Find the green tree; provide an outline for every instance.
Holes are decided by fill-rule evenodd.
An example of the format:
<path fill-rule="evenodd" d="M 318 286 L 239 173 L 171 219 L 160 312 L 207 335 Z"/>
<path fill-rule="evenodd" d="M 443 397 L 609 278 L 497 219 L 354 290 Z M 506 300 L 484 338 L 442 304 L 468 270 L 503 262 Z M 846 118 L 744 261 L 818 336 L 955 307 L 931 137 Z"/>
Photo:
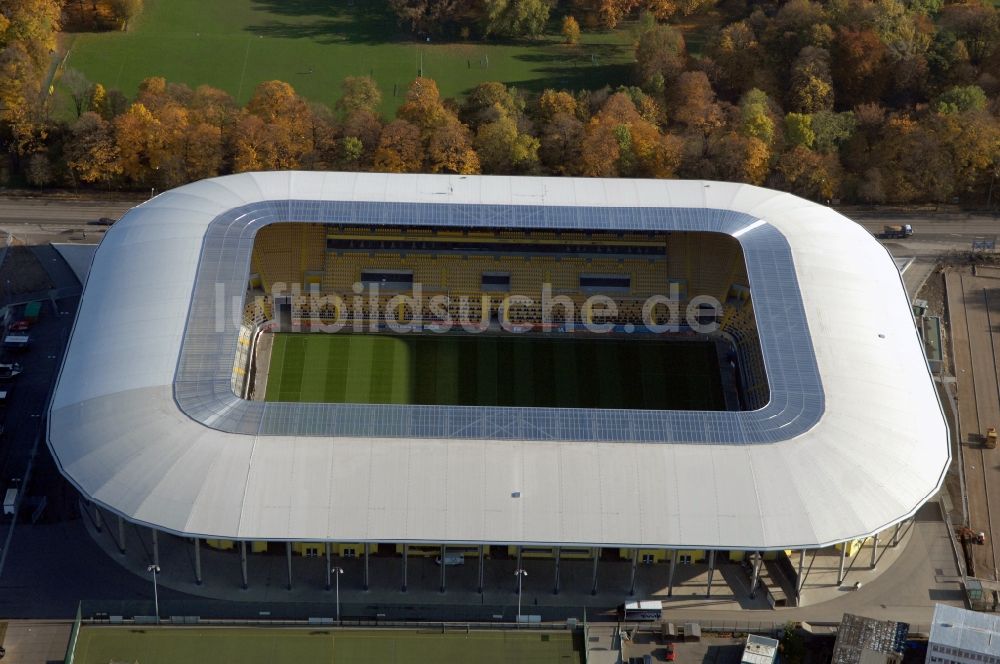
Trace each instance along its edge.
<path fill-rule="evenodd" d="M 488 35 L 496 35 L 508 37 L 530 36 L 534 37 L 541 34 L 548 20 L 551 7 L 547 0 L 481 0 L 484 9 L 483 24 L 483 34 Z"/>
<path fill-rule="evenodd" d="M 775 129 L 770 106 L 770 100 L 763 91 L 753 88 L 744 94 L 740 102 L 740 130 L 743 135 L 759 139 L 767 146 L 772 145 L 775 138 Z"/>
<path fill-rule="evenodd" d="M 812 116 L 808 114 L 792 113 L 787 113 L 785 120 L 785 131 L 786 139 L 791 146 L 801 146 L 805 148 L 812 148 L 816 138 L 816 135 L 812 127 Z"/>
<path fill-rule="evenodd" d="M 987 104 L 987 97 L 982 88 L 976 85 L 969 85 L 965 86 L 955 86 L 951 87 L 938 96 L 933 106 L 937 112 L 945 114 L 963 113 L 967 111 L 981 111 L 985 109 Z"/>
<path fill-rule="evenodd" d="M 513 88 L 509 88 L 500 82 L 484 82 L 475 86 L 466 97 L 459 111 L 459 118 L 474 131 L 483 123 L 494 122 L 504 115 L 519 119 L 524 108 L 524 103 Z"/>
<path fill-rule="evenodd" d="M 857 122 L 853 112 L 837 113 L 825 110 L 812 114 L 811 128 L 815 136 L 813 148 L 822 153 L 832 153 L 837 151 L 841 145 L 850 140 L 857 126 Z"/>

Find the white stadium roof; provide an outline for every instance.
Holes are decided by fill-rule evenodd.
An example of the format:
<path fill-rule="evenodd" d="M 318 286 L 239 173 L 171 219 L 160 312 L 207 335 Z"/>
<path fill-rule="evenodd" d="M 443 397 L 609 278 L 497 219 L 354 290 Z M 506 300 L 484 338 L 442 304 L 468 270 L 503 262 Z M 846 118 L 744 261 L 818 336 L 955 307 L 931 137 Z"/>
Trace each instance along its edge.
<path fill-rule="evenodd" d="M 912 515 L 939 488 L 949 461 L 948 432 L 899 274 L 887 252 L 865 230 L 832 210 L 790 195 L 746 185 L 718 182 L 278 172 L 243 174 L 203 181 L 166 192 L 128 212 L 107 234 L 96 253 L 50 409 L 48 443 L 63 473 L 86 497 L 134 522 L 189 536 L 254 540 L 487 543 L 749 549 L 812 548 L 872 534 Z M 219 294 L 244 294 L 255 230 L 276 221 L 656 230 L 714 230 L 736 236 L 744 248 L 772 401 L 759 411 L 716 413 L 267 403 L 240 400 L 229 387 L 238 330 Z"/>

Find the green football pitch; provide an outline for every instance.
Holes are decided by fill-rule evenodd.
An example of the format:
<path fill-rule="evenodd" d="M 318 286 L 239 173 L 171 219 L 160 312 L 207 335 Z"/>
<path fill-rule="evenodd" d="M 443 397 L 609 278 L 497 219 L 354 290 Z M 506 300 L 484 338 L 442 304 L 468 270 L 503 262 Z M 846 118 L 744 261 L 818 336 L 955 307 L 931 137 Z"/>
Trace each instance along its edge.
<path fill-rule="evenodd" d="M 74 664 L 106 664 L 113 662 L 152 664 L 176 664 L 180 662 L 198 662 L 208 664 L 296 664 L 304 663 L 347 664 L 424 664 L 431 662 L 443 664 L 507 664 L 514 662 L 529 664 L 562 664 L 582 662 L 578 640 L 568 633 L 465 632 L 442 634 L 438 631 L 382 630 L 346 630 L 282 628 L 144 628 L 82 627 L 75 652 Z"/>
<path fill-rule="evenodd" d="M 275 334 L 273 340 L 265 399 L 269 401 L 304 402 L 590 408 L 720 410 L 725 406 L 714 344 L 686 341 L 467 335 L 315 334 Z"/>
<path fill-rule="evenodd" d="M 460 97 L 481 81 L 499 81 L 532 91 L 547 88 L 592 89 L 629 83 L 633 37 L 629 29 L 585 32 L 579 47 L 561 45 L 555 18 L 549 34 L 540 38 L 505 42 L 417 40 L 400 28 L 383 0 L 146 0 L 142 14 L 132 21 L 127 31 L 69 34 L 67 67 L 80 70 L 91 80 L 133 96 L 142 79 L 156 75 L 192 86 L 207 84 L 226 90 L 243 105 L 259 82 L 275 79 L 286 81 L 306 98 L 331 105 L 339 98 L 342 78 L 369 74 L 379 83 L 383 96 L 382 112 L 391 113 L 402 101 L 407 86 L 420 72 L 436 81 L 444 97 Z M 59 108 L 72 115 L 68 95 L 59 88 Z"/>

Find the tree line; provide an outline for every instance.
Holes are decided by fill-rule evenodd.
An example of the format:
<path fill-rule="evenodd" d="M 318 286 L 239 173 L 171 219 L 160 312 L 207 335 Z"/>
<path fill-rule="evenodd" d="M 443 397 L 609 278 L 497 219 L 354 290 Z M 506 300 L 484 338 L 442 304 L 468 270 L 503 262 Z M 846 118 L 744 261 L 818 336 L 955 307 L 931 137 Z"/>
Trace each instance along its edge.
<path fill-rule="evenodd" d="M 137 189 L 170 187 L 201 178 L 239 171 L 295 169 L 719 179 L 771 186 L 813 199 L 884 203 L 944 202 L 956 197 L 980 205 L 1000 192 L 1000 79 L 1000 15 L 993 6 L 976 1 L 942 5 L 940 0 L 798 0 L 726 10 L 738 17 L 713 32 L 697 57 L 689 55 L 682 32 L 658 18 L 652 2 L 620 2 L 625 15 L 643 10 L 636 32 L 633 80 L 615 89 L 523 91 L 494 81 L 479 84 L 462 99 L 443 99 L 433 79 L 416 78 L 392 119 L 381 116 L 382 96 L 376 82 L 366 77 L 347 77 L 332 107 L 307 101 L 281 80 L 261 83 L 242 107 L 225 92 L 205 85 L 194 89 L 159 78 L 146 79 L 133 99 L 68 70 L 61 77 L 79 116 L 72 123 L 49 120 L 41 82 L 57 17 L 38 10 L 50 0 L 9 0 L 0 11 L 0 134 L 9 157 L 9 167 L 34 185 Z"/>

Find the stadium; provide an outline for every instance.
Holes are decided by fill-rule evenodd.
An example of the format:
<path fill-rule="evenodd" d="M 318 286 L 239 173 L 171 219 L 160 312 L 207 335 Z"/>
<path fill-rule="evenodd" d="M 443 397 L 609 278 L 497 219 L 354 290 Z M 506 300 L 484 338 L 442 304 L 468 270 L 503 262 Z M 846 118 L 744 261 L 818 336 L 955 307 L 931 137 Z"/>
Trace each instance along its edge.
<path fill-rule="evenodd" d="M 608 559 L 654 564 L 781 557 L 801 574 L 805 551 L 837 545 L 843 563 L 864 542 L 887 538 L 940 488 L 950 457 L 948 432 L 899 273 L 889 255 L 865 230 L 830 209 L 784 193 L 724 182 L 276 172 L 248 173 L 198 182 L 159 195 L 129 212 L 110 229 L 95 256 L 48 416 L 48 444 L 62 472 L 99 514 L 151 529 L 155 556 L 156 534 L 190 540 L 201 581 L 200 546 L 235 550 L 248 585 L 246 556 L 278 543 L 291 556 L 364 557 L 371 555 L 398 556 L 403 571 L 410 556 L 478 557 L 480 586 L 490 558 L 593 558 Z"/>

